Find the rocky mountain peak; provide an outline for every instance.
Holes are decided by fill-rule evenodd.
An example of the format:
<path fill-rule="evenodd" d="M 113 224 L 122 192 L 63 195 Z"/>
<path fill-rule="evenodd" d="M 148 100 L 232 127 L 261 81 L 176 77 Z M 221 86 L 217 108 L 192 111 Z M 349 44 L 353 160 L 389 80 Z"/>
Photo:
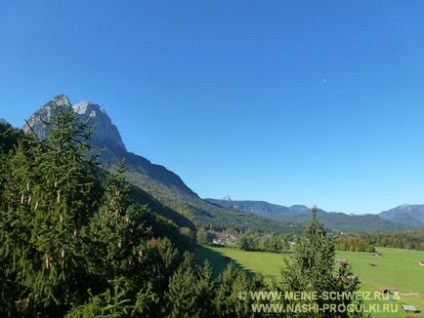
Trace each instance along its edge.
<path fill-rule="evenodd" d="M 47 130 L 44 123 L 50 122 L 54 115 L 55 111 L 63 111 L 71 109 L 71 103 L 68 97 L 64 93 L 56 96 L 48 102 L 37 111 L 27 120 L 25 125 L 22 127 L 25 132 L 33 131 L 40 139 L 44 139 L 47 134 Z"/>
<path fill-rule="evenodd" d="M 93 134 L 91 137 L 91 144 L 103 150 L 100 154 L 99 161 L 104 167 L 109 167 L 124 158 L 128 170 L 138 176 L 139 182 L 151 184 L 151 188 L 159 189 L 156 194 L 160 197 L 165 193 L 176 191 L 193 197 L 197 200 L 200 199 L 197 194 L 190 189 L 181 179 L 178 175 L 167 169 L 163 166 L 153 164 L 145 158 L 127 151 L 118 130 L 104 109 L 99 105 L 86 100 L 73 104 L 66 95 L 61 94 L 55 97 L 43 106 L 30 117 L 23 129 L 28 132 L 31 131 L 37 134 L 40 139 L 44 139 L 48 131 L 46 124 L 50 123 L 56 110 L 67 110 L 74 111 L 80 119 L 87 120 L 93 129 Z"/>
<path fill-rule="evenodd" d="M 46 138 L 47 130 L 44 123 L 50 122 L 56 111 L 73 110 L 82 120 L 89 120 L 90 125 L 94 128 L 94 133 L 92 137 L 92 144 L 100 148 L 106 148 L 115 153 L 121 153 L 126 152 L 126 148 L 122 140 L 119 132 L 117 128 L 112 122 L 110 118 L 102 107 L 88 101 L 84 101 L 74 104 L 72 104 L 67 96 L 63 94 L 60 94 L 55 97 L 44 105 L 27 120 L 23 128 L 23 130 L 27 132 L 31 130 L 37 134 L 40 139 Z"/>
<path fill-rule="evenodd" d="M 108 149 L 118 153 L 126 152 L 126 148 L 123 142 L 119 132 L 116 126 L 114 125 L 104 109 L 99 105 L 92 103 L 88 101 L 82 101 L 72 106 L 72 109 L 77 113 L 79 117 L 85 120 L 89 120 L 92 125 L 94 129 L 94 134 L 92 138 L 92 143 L 96 146 L 102 148 L 108 148 Z"/>
<path fill-rule="evenodd" d="M 106 114 L 106 111 L 100 106 L 96 104 L 90 103 L 89 101 L 85 100 L 73 105 L 72 107 L 75 112 L 80 115 L 83 115 L 91 117 L 95 117 L 97 113 Z"/>
<path fill-rule="evenodd" d="M 56 96 L 47 104 L 51 104 L 53 106 L 64 106 L 68 107 L 71 106 L 71 103 L 68 97 L 64 94 L 60 94 Z"/>

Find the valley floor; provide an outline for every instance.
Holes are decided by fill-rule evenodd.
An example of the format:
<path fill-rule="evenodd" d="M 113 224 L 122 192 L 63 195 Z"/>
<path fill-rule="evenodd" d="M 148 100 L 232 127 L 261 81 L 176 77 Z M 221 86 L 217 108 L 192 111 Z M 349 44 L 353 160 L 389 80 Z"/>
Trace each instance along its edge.
<path fill-rule="evenodd" d="M 420 251 L 386 248 L 377 248 L 382 256 L 374 256 L 370 253 L 337 251 L 336 259 L 345 259 L 351 264 L 353 271 L 359 278 L 361 282 L 361 292 L 368 295 L 366 302 L 370 309 L 376 311 L 371 317 L 424 317 L 424 266 L 419 266 L 418 262 L 424 259 L 424 251 Z M 225 267 L 227 263 L 232 262 L 237 266 L 251 272 L 262 273 L 269 281 L 274 280 L 278 282 L 281 270 L 284 265 L 283 259 L 287 254 L 260 252 L 249 252 L 227 247 L 198 246 L 196 250 L 196 258 L 202 263 L 206 258 L 217 272 Z M 388 290 L 395 293 L 396 299 L 378 299 L 378 293 L 383 290 Z M 402 308 L 402 304 L 415 306 L 422 313 L 406 314 Z M 391 306 L 391 313 L 378 312 L 384 306 Z"/>

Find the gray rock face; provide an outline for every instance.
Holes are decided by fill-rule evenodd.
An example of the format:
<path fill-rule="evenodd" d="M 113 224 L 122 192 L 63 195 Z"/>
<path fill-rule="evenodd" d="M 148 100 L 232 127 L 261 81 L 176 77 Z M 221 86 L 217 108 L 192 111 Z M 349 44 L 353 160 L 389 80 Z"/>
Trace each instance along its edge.
<path fill-rule="evenodd" d="M 90 122 L 94 128 L 94 134 L 92 138 L 92 143 L 96 146 L 102 148 L 108 148 L 113 151 L 119 153 L 126 152 L 126 148 L 122 140 L 119 132 L 116 126 L 112 122 L 110 118 L 102 107 L 96 104 L 91 103 L 87 101 L 83 101 L 72 106 L 73 110 L 77 113 L 79 117 L 85 120 L 90 120 Z"/>
<path fill-rule="evenodd" d="M 55 97 L 37 111 L 27 120 L 25 125 L 22 127 L 25 132 L 33 131 L 41 140 L 45 138 L 47 134 L 46 124 L 50 123 L 56 111 L 71 110 L 71 104 L 67 96 L 62 94 Z"/>
<path fill-rule="evenodd" d="M 47 133 L 46 124 L 50 123 L 56 111 L 73 110 L 81 119 L 85 120 L 89 119 L 90 124 L 94 129 L 94 133 L 92 137 L 92 144 L 97 147 L 102 148 L 107 148 L 116 153 L 122 153 L 126 152 L 126 148 L 122 140 L 117 128 L 112 122 L 110 118 L 106 113 L 104 109 L 98 105 L 85 101 L 72 105 L 68 97 L 62 94 L 55 97 L 36 112 L 29 118 L 23 128 L 26 133 L 31 130 L 37 134 L 40 139 L 44 139 Z"/>

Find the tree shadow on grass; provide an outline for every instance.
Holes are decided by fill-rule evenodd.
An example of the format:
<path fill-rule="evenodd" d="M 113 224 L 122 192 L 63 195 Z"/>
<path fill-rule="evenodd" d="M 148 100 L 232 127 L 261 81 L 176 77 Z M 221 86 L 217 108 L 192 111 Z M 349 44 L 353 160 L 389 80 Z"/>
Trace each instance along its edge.
<path fill-rule="evenodd" d="M 208 261 L 211 266 L 213 270 L 214 276 L 217 277 L 220 273 L 224 271 L 225 269 L 230 263 L 234 265 L 237 269 L 242 270 L 248 274 L 249 276 L 253 276 L 255 273 L 248 269 L 242 264 L 227 256 L 217 251 L 213 250 L 201 245 L 196 245 L 194 251 L 195 259 L 198 264 L 203 265 L 206 260 Z"/>

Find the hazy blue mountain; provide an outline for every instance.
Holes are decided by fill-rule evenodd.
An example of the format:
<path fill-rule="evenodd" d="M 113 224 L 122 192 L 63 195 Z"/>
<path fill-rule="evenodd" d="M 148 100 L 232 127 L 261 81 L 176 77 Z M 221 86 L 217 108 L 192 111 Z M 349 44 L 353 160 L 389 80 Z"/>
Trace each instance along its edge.
<path fill-rule="evenodd" d="M 410 229 L 411 226 L 382 218 L 377 215 L 368 214 L 366 215 L 349 215 L 338 212 L 327 212 L 318 208 L 317 215 L 322 223 L 328 228 L 341 231 L 373 231 L 377 230 L 388 231 L 394 231 Z M 302 205 L 295 205 L 288 207 L 269 203 L 262 201 L 245 201 L 229 200 L 207 199 L 207 201 L 224 207 L 230 209 L 237 209 L 244 212 L 253 213 L 263 216 L 272 218 L 280 221 L 298 223 L 304 223 L 309 221 L 311 216 L 311 211 L 309 207 Z"/>
<path fill-rule="evenodd" d="M 227 197 L 221 200 L 213 199 L 205 199 L 208 201 L 226 208 L 240 210 L 245 212 L 254 213 L 262 216 L 269 217 L 274 217 L 283 214 L 289 215 L 291 213 L 295 213 L 295 212 L 286 207 L 269 203 L 264 201 L 237 201 L 229 200 Z M 309 212 L 309 218 L 311 215 Z"/>
<path fill-rule="evenodd" d="M 405 204 L 386 211 L 381 212 L 379 215 L 382 218 L 396 222 L 404 224 L 415 227 L 424 227 L 424 205 L 411 205 Z"/>

